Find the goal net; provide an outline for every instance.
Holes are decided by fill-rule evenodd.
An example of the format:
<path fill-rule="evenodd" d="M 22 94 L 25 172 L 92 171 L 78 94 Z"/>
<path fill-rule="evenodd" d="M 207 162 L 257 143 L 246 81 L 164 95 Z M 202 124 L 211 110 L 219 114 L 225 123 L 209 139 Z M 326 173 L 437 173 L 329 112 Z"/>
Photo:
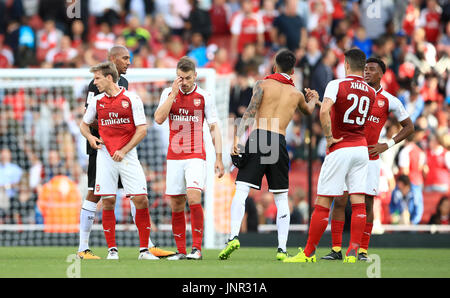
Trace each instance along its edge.
<path fill-rule="evenodd" d="M 43 245 L 78 246 L 79 211 L 87 192 L 87 168 L 86 141 L 79 131 L 79 125 L 83 116 L 88 84 L 93 77 L 88 69 L 14 69 L 0 72 L 0 188 L 0 246 Z M 150 212 L 152 223 L 151 240 L 161 246 L 175 246 L 171 229 L 171 212 L 169 199 L 164 195 L 165 188 L 166 155 L 168 143 L 168 123 L 159 126 L 153 120 L 153 115 L 158 105 L 162 90 L 170 86 L 176 75 L 175 69 L 130 69 L 125 77 L 129 82 L 129 90 L 137 93 L 143 101 L 149 125 L 147 136 L 138 146 L 138 154 L 148 181 Z M 209 248 L 218 248 L 225 242 L 228 231 L 227 220 L 234 188 L 228 172 L 218 184 L 214 172 L 215 155 L 209 131 L 205 124 L 205 147 L 207 154 L 207 180 L 203 200 L 205 216 L 204 247 Z M 229 148 L 228 135 L 228 108 L 230 85 L 230 77 L 217 76 L 213 69 L 198 69 L 198 84 L 211 93 L 216 102 L 225 151 Z M 117 223 L 116 237 L 119 246 L 135 246 L 139 244 L 138 234 L 131 215 L 129 200 L 119 189 L 115 211 Z M 101 223 L 101 201 L 98 206 L 89 246 L 106 246 Z M 187 246 L 191 243 L 189 211 L 187 213 Z M 229 160 L 225 158 L 225 168 L 229 169 Z"/>

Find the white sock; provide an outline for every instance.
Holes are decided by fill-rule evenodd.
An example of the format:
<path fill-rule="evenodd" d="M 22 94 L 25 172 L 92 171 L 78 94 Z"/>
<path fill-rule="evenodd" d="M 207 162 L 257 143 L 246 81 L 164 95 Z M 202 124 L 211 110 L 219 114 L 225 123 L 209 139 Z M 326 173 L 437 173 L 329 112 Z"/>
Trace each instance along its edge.
<path fill-rule="evenodd" d="M 234 237 L 239 235 L 241 225 L 245 212 L 245 202 L 248 196 L 250 189 L 250 187 L 246 185 L 240 183 L 236 183 L 236 191 L 232 201 L 231 208 L 230 207 L 231 215 L 231 225 L 230 238 L 228 239 L 233 239 Z"/>
<path fill-rule="evenodd" d="M 130 198 L 130 204 L 131 212 L 133 220 L 134 224 L 135 222 L 136 208 L 132 200 Z M 152 243 L 150 235 L 149 238 L 148 247 L 150 248 L 156 246 Z"/>
<path fill-rule="evenodd" d="M 82 208 L 80 212 L 80 222 L 79 243 L 79 247 L 78 251 L 80 252 L 84 251 L 89 248 L 89 240 L 90 234 L 95 217 L 97 204 L 86 200 L 83 203 Z"/>
<path fill-rule="evenodd" d="M 274 194 L 274 198 L 277 209 L 277 218 L 276 222 L 278 234 L 278 248 L 280 248 L 284 251 L 286 251 L 286 245 L 288 238 L 289 229 L 290 221 L 290 213 L 288 201 L 288 192 L 278 193 Z"/>

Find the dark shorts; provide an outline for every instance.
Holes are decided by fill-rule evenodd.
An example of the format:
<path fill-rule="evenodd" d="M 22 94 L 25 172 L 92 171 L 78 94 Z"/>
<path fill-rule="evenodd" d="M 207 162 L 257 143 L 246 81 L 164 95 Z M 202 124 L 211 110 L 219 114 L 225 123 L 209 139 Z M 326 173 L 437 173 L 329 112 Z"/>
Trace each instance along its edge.
<path fill-rule="evenodd" d="M 95 186 L 96 176 L 96 166 L 97 152 L 96 150 L 89 154 L 88 172 L 87 170 L 88 180 L 88 190 L 94 190 Z M 118 187 L 119 189 L 123 189 L 123 185 L 122 185 L 120 177 L 119 178 L 118 183 Z"/>
<path fill-rule="evenodd" d="M 242 183 L 256 189 L 260 189 L 263 176 L 265 175 L 267 180 L 270 192 L 287 192 L 289 189 L 289 156 L 286 147 L 286 141 L 284 136 L 280 134 L 264 130 L 259 129 L 252 132 L 245 146 L 245 152 L 249 153 L 247 161 L 244 167 L 240 168 L 237 175 L 236 183 Z"/>

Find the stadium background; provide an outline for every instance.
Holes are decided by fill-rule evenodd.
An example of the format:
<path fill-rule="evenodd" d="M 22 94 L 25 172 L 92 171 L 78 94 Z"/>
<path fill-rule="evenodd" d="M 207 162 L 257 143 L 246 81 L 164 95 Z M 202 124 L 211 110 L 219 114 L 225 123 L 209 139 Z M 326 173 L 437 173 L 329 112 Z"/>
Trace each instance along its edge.
<path fill-rule="evenodd" d="M 106 1 L 70 0 L 0 0 L 0 64 L 2 77 L 7 77 L 9 68 L 34 69 L 86 68 L 106 59 L 107 50 L 114 44 L 125 44 L 132 53 L 132 68 L 174 68 L 178 59 L 185 55 L 193 57 L 199 67 L 216 69 L 218 81 L 229 83 L 225 99 L 229 118 L 241 117 L 249 102 L 254 82 L 271 72 L 273 55 L 284 46 L 295 52 L 298 60 L 294 77 L 298 88 L 310 87 L 322 94 L 329 80 L 343 77 L 343 52 L 356 45 L 369 55 L 381 57 L 389 67 L 381 83 L 385 89 L 399 98 L 410 114 L 417 131 L 414 141 L 426 157 L 424 170 L 423 209 L 420 224 L 448 224 L 449 146 L 450 56 L 450 4 L 446 1 L 365 1 L 313 0 L 309 1 L 209 0 L 198 1 L 178 0 L 110 0 Z M 84 140 L 80 140 L 77 126 L 83 114 L 85 98 L 82 89 L 75 95 L 64 87 L 33 88 L 7 87 L 0 86 L 0 245 L 77 245 L 78 210 L 86 191 L 87 157 L 84 153 Z M 291 157 L 290 190 L 291 224 L 307 225 L 325 145 L 317 114 L 306 118 L 298 112 L 289 126 L 286 136 Z M 170 223 L 170 208 L 164 195 L 164 175 L 165 153 L 161 146 L 161 131 L 152 125 L 147 137 L 139 147 L 139 156 L 147 172 L 155 240 L 165 245 L 172 245 L 170 230 L 158 231 L 158 227 Z M 396 186 L 395 178 L 401 173 L 397 157 L 405 144 L 400 144 L 383 154 L 381 194 L 376 201 L 374 234 L 385 233 L 386 224 L 397 223 L 411 225 L 390 215 L 389 205 L 392 192 Z M 243 230 L 257 243 L 274 228 L 276 208 L 270 193 L 254 191 L 249 196 Z M 138 92 L 143 99 L 150 124 L 162 89 L 168 85 L 167 80 L 130 85 L 130 89 Z M 47 215 L 47 220 L 73 226 L 55 230 L 16 236 L 25 226 L 44 223 L 44 206 L 52 206 L 51 199 L 65 203 L 54 215 Z M 119 197 L 116 213 L 119 224 L 132 224 L 128 199 Z M 392 137 L 400 128 L 395 119 L 389 119 L 381 138 Z M 228 203 L 232 196 L 234 170 L 222 184 L 224 189 L 219 195 L 227 195 Z M 67 195 L 53 196 L 61 185 L 65 186 Z M 102 244 L 102 232 L 97 232 L 94 243 Z M 1 229 L 2 225 L 15 225 L 13 232 Z M 448 196 L 442 208 L 437 206 L 443 196 Z M 95 223 L 101 223 L 100 207 Z M 227 216 L 225 207 L 217 216 Z M 247 4 L 249 9 L 246 17 L 242 17 Z M 431 217 L 443 211 L 440 217 Z M 251 33 L 260 30 L 260 35 Z"/>

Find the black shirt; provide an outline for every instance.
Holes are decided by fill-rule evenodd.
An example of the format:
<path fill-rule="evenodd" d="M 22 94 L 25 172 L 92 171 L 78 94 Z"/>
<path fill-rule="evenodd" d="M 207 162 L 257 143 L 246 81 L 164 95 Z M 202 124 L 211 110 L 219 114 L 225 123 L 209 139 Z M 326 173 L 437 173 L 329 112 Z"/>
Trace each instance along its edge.
<path fill-rule="evenodd" d="M 98 89 L 94 84 L 94 80 L 92 80 L 89 85 L 88 89 L 88 93 L 86 99 L 85 106 L 87 109 L 88 105 L 88 99 L 93 97 L 99 95 L 100 93 Z M 128 80 L 121 76 L 118 82 L 118 85 L 125 88 L 126 89 L 128 89 Z M 95 154 L 97 153 L 97 151 L 93 149 L 90 145 L 88 141 L 87 142 L 87 147 L 86 151 L 88 155 Z M 97 129 L 90 127 L 90 130 L 91 134 L 99 138 L 100 137 Z"/>

